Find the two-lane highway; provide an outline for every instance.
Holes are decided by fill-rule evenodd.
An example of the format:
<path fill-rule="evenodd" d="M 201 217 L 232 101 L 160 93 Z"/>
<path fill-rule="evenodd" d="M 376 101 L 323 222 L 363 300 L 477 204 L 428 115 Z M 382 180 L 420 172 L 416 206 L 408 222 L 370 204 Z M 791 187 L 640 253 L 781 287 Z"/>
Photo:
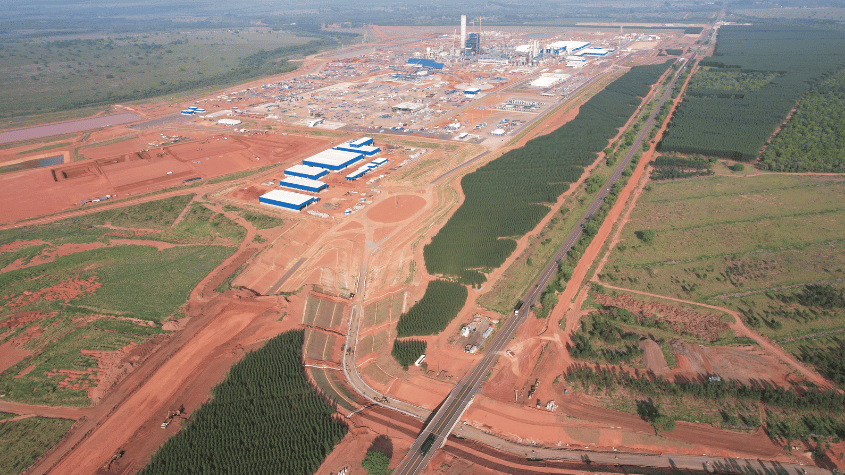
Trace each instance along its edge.
<path fill-rule="evenodd" d="M 489 373 L 498 357 L 513 337 L 546 287 L 557 272 L 561 261 L 582 235 L 584 224 L 602 205 L 611 187 L 615 185 L 654 124 L 654 118 L 668 98 L 679 75 L 690 61 L 687 61 L 676 73 L 661 100 L 627 154 L 619 163 L 605 185 L 597 195 L 581 219 L 537 278 L 534 284 L 523 297 L 522 304 L 505 322 L 493 338 L 480 361 L 466 374 L 448 396 L 412 445 L 393 473 L 397 475 L 414 474 L 420 472 L 443 444 L 466 409 L 472 401 L 480 385 Z"/>

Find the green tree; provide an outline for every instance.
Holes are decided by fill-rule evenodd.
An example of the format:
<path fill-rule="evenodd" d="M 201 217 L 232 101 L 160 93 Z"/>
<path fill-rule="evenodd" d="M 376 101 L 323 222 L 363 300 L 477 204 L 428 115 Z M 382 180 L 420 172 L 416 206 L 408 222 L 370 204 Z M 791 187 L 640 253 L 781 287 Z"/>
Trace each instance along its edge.
<path fill-rule="evenodd" d="M 389 461 L 388 457 L 383 453 L 379 451 L 369 451 L 362 462 L 362 467 L 366 469 L 369 475 L 383 475 L 387 473 Z"/>
<path fill-rule="evenodd" d="M 642 230 L 635 233 L 638 238 L 645 243 L 651 243 L 656 237 L 656 233 L 654 230 L 650 230 Z"/>

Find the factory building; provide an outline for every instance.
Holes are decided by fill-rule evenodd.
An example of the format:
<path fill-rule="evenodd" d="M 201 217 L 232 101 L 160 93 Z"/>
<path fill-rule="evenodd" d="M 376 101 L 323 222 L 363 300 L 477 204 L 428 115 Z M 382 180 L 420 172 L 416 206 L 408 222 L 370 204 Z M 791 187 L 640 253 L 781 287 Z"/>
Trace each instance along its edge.
<path fill-rule="evenodd" d="M 319 200 L 319 198 L 293 192 L 282 190 L 272 190 L 259 197 L 259 203 L 278 207 L 295 211 L 299 211 L 308 205 Z"/>
<path fill-rule="evenodd" d="M 469 33 L 466 39 L 464 47 L 467 54 L 480 54 L 481 50 L 480 41 L 480 33 Z"/>
<path fill-rule="evenodd" d="M 463 91 L 466 97 L 474 97 L 481 92 L 480 88 L 474 87 L 476 88 L 468 88 Z"/>
<path fill-rule="evenodd" d="M 380 167 L 388 162 L 388 159 L 380 157 L 360 167 L 350 174 L 346 175 L 345 179 L 352 181 L 357 179 L 376 168 Z"/>
<path fill-rule="evenodd" d="M 430 69 L 443 69 L 445 63 L 440 63 L 430 59 L 418 58 L 409 58 L 406 63 L 414 67 Z"/>
<path fill-rule="evenodd" d="M 361 153 L 368 157 L 373 156 L 380 152 L 380 148 L 372 145 L 373 139 L 369 137 L 363 137 L 363 138 L 338 145 L 332 149 L 336 150 Z"/>
<path fill-rule="evenodd" d="M 291 176 L 280 180 L 279 185 L 283 187 L 315 193 L 317 193 L 327 188 L 327 184 L 320 181 L 301 177 Z"/>
<path fill-rule="evenodd" d="M 239 125 L 242 123 L 240 120 L 234 119 L 225 118 L 223 119 L 219 119 L 216 123 L 222 125 L 231 126 Z"/>
<path fill-rule="evenodd" d="M 297 164 L 285 170 L 285 175 L 288 176 L 305 178 L 315 180 L 329 173 L 325 168 Z"/>
<path fill-rule="evenodd" d="M 615 50 L 611 49 L 597 48 L 587 48 L 589 49 L 584 49 L 577 52 L 573 55 L 580 57 L 587 56 L 605 56 L 615 51 Z"/>
<path fill-rule="evenodd" d="M 336 150 L 330 149 L 319 153 L 303 160 L 301 164 L 310 166 L 323 168 L 334 171 L 339 171 L 349 166 L 363 158 L 362 152 L 355 152 Z"/>
<path fill-rule="evenodd" d="M 408 102 L 403 102 L 392 107 L 393 112 L 416 112 L 423 109 L 427 107 L 427 104 Z"/>

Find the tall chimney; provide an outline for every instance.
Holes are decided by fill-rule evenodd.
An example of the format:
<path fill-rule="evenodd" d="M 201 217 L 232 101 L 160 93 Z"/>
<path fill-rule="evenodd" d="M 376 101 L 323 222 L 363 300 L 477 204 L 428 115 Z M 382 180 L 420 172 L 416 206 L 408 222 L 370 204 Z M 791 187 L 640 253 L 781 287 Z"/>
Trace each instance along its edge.
<path fill-rule="evenodd" d="M 459 45 L 461 53 L 465 52 L 466 33 L 466 15 L 461 15 L 461 28 L 460 43 Z"/>

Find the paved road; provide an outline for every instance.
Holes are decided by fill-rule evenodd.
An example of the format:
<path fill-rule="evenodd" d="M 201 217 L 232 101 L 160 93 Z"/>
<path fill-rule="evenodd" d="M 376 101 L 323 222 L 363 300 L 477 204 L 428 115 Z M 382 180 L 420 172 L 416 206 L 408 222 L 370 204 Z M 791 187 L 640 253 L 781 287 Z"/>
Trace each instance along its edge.
<path fill-rule="evenodd" d="M 294 272 L 307 260 L 304 258 L 300 258 L 267 292 L 266 295 L 274 295 Z"/>
<path fill-rule="evenodd" d="M 489 345 L 483 357 L 470 372 L 465 375 L 436 412 L 415 441 L 394 472 L 397 475 L 415 474 L 425 468 L 438 449 L 442 446 L 461 416 L 472 401 L 483 380 L 490 372 L 500 353 L 511 340 L 520 326 L 551 280 L 556 275 L 560 262 L 582 235 L 584 223 L 602 206 L 610 188 L 614 186 L 653 126 L 655 117 L 662 105 L 669 97 L 676 80 L 687 63 L 679 69 L 662 98 L 662 103 L 656 107 L 642 131 L 624 158 L 617 166 L 607 183 L 597 195 L 579 222 L 537 278 L 534 284 L 523 297 L 521 306 L 506 320 Z"/>
<path fill-rule="evenodd" d="M 71 133 L 115 125 L 120 125 L 137 121 L 142 117 L 134 113 L 121 113 L 116 114 L 56 123 L 26 128 L 4 131 L 0 132 L 0 144 L 46 137 L 62 134 Z"/>

